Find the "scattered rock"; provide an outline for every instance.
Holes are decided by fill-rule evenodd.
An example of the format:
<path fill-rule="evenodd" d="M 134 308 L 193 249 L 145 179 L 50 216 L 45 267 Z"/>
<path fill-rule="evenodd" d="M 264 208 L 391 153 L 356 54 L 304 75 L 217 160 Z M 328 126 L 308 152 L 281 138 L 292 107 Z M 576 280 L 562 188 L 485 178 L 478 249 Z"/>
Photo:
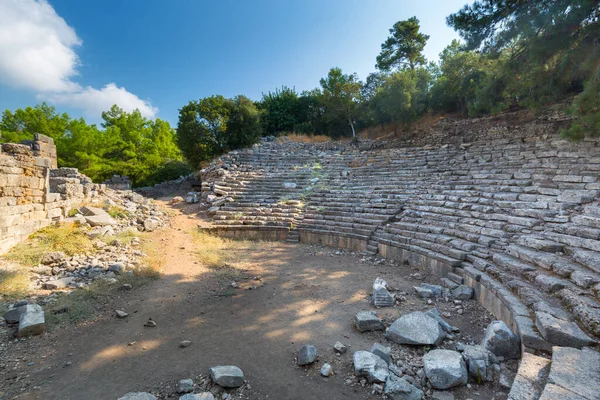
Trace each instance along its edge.
<path fill-rule="evenodd" d="M 378 288 L 380 289 L 375 290 L 373 294 L 373 302 L 374 306 L 380 308 L 393 306 L 395 301 L 394 297 L 387 289 L 383 288 Z"/>
<path fill-rule="evenodd" d="M 118 400 L 157 400 L 157 398 L 153 395 L 149 393 L 145 392 L 130 392 L 119 398 Z"/>
<path fill-rule="evenodd" d="M 516 359 L 520 358 L 521 354 L 520 338 L 509 329 L 503 321 L 497 320 L 489 324 L 485 332 L 481 345 L 484 348 L 492 352 L 494 355 L 503 357 L 507 359 Z"/>
<path fill-rule="evenodd" d="M 441 317 L 437 308 L 433 308 L 425 312 L 428 315 L 435 319 L 443 330 L 448 333 L 453 332 L 458 332 L 459 328 L 452 326 L 448 323 Z"/>
<path fill-rule="evenodd" d="M 178 386 L 178 393 L 189 393 L 193 391 L 194 389 L 194 383 L 192 379 L 183 379 L 179 381 Z"/>
<path fill-rule="evenodd" d="M 547 313 L 538 311 L 536 314 L 536 326 L 544 338 L 551 343 L 561 346 L 580 348 L 586 346 L 594 345 L 597 342 L 583 332 L 576 323 L 559 319 Z"/>
<path fill-rule="evenodd" d="M 467 371 L 465 363 L 460 353 L 450 350 L 444 350 L 439 349 L 428 352 L 423 358 L 425 374 L 429 380 L 433 388 L 438 389 L 447 389 L 452 387 L 466 385 L 468 378 Z"/>
<path fill-rule="evenodd" d="M 384 393 L 387 397 L 393 400 L 421 400 L 423 397 L 423 392 L 419 389 L 409 383 L 406 379 L 398 377 L 392 374 L 390 374 L 386 382 Z"/>
<path fill-rule="evenodd" d="M 54 251 L 56 252 L 47 252 L 42 255 L 40 262 L 44 265 L 48 265 L 60 263 L 64 262 L 66 260 L 66 256 L 65 253 L 58 251 Z"/>
<path fill-rule="evenodd" d="M 494 355 L 483 347 L 479 346 L 465 345 L 464 350 L 462 354 L 467 366 L 469 374 L 477 382 L 487 382 L 495 380 L 492 365 L 496 360 Z"/>
<path fill-rule="evenodd" d="M 297 357 L 297 364 L 301 366 L 306 365 L 313 363 L 316 359 L 317 355 L 317 350 L 314 346 L 310 345 L 304 345 L 299 349 Z"/>
<path fill-rule="evenodd" d="M 423 298 L 427 298 L 440 297 L 442 294 L 442 287 L 438 285 L 434 285 L 425 283 L 421 283 L 420 286 L 415 286 L 414 288 L 418 295 Z"/>
<path fill-rule="evenodd" d="M 446 391 L 439 391 L 435 390 L 437 391 L 433 391 L 431 399 L 434 400 L 454 400 L 455 398 L 452 392 Z"/>
<path fill-rule="evenodd" d="M 160 226 L 160 222 L 157 220 L 153 218 L 148 218 L 143 221 L 144 230 L 148 232 L 151 232 L 155 230 Z"/>
<path fill-rule="evenodd" d="M 190 346 L 192 342 L 188 340 L 183 340 L 182 342 L 181 340 L 179 347 L 182 348 L 186 348 Z"/>
<path fill-rule="evenodd" d="M 170 203 L 176 205 L 174 204 L 178 204 L 184 201 L 184 200 L 181 196 L 177 196 L 173 198 L 170 202 Z"/>
<path fill-rule="evenodd" d="M 74 278 L 72 277 L 66 277 L 64 278 L 56 279 L 48 281 L 44 283 L 43 288 L 47 290 L 53 290 L 62 289 L 66 288 L 74 282 Z"/>
<path fill-rule="evenodd" d="M 126 318 L 129 314 L 126 312 L 122 310 L 116 310 L 115 312 L 117 317 L 120 318 Z"/>
<path fill-rule="evenodd" d="M 324 377 L 328 377 L 333 375 L 334 374 L 332 366 L 328 363 L 324 363 L 320 371 L 321 375 Z"/>
<path fill-rule="evenodd" d="M 355 374 L 360 377 L 364 377 L 371 383 L 375 382 L 378 383 L 385 383 L 389 375 L 389 370 L 386 362 L 378 356 L 367 351 L 358 351 L 353 354 L 353 361 Z"/>
<path fill-rule="evenodd" d="M 156 327 L 157 325 L 157 324 L 154 320 L 153 321 L 150 317 L 147 322 L 143 325 L 146 327 Z"/>
<path fill-rule="evenodd" d="M 393 342 L 400 344 L 425 345 L 439 345 L 445 337 L 444 332 L 437 321 L 433 318 L 425 313 L 421 312 L 414 312 L 406 315 L 399 318 L 391 324 L 386 331 L 385 336 Z"/>
<path fill-rule="evenodd" d="M 375 312 L 371 311 L 361 311 L 356 314 L 355 319 L 355 325 L 357 329 L 361 332 L 371 331 L 384 330 L 385 328 L 383 323 L 377 316 Z"/>
<path fill-rule="evenodd" d="M 451 291 L 454 298 L 464 301 L 469 300 L 473 298 L 474 292 L 473 288 L 470 287 L 465 285 L 460 285 Z"/>
<path fill-rule="evenodd" d="M 9 310 L 4 314 L 4 318 L 8 324 L 14 324 L 19 323 L 20 318 L 22 314 L 24 314 L 27 310 L 28 309 L 27 304 L 19 306 L 15 304 L 13 308 L 9 308 Z"/>
<path fill-rule="evenodd" d="M 211 392 L 204 392 L 199 394 L 195 394 L 189 393 L 179 397 L 179 400 L 216 400 Z"/>
<path fill-rule="evenodd" d="M 344 354 L 347 350 L 347 346 L 342 343 L 338 341 L 333 346 L 335 351 L 341 354 Z"/>
<path fill-rule="evenodd" d="M 225 388 L 234 388 L 242 386 L 244 383 L 244 375 L 241 369 L 235 366 L 217 366 L 210 368 L 210 376 L 213 381 L 218 385 Z"/>

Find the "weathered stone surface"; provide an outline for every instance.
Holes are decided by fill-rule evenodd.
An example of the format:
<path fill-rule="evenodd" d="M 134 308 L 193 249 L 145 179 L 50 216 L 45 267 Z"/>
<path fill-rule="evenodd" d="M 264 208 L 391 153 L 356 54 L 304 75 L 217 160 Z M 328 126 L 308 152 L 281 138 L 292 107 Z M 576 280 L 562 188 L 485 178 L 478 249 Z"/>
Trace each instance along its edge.
<path fill-rule="evenodd" d="M 39 305 L 32 304 L 30 305 L 26 305 L 26 310 L 20 317 L 17 335 L 19 337 L 23 337 L 35 335 L 39 335 L 43 333 L 45 329 L 45 321 L 44 312 Z"/>
<path fill-rule="evenodd" d="M 20 305 L 22 306 L 17 306 L 8 310 L 4 315 L 4 318 L 8 324 L 15 324 L 19 322 L 21 315 L 25 313 L 28 309 L 28 305 Z"/>
<path fill-rule="evenodd" d="M 391 362 L 391 348 L 386 346 L 384 346 L 378 343 L 376 343 L 371 347 L 370 352 L 380 357 L 389 365 Z"/>
<path fill-rule="evenodd" d="M 146 392 L 130 392 L 119 398 L 118 400 L 157 400 L 156 396 Z"/>
<path fill-rule="evenodd" d="M 460 353 L 450 350 L 438 350 L 429 351 L 423 358 L 425 373 L 433 388 L 440 389 L 446 389 L 457 386 L 466 385 L 468 378 L 467 371 L 465 363 Z"/>
<path fill-rule="evenodd" d="M 377 277 L 374 282 L 373 285 L 373 291 L 376 291 L 380 289 L 387 289 L 387 283 L 383 278 Z"/>
<path fill-rule="evenodd" d="M 284 186 L 285 189 L 295 189 L 297 186 L 297 184 L 292 182 L 284 182 L 283 186 Z"/>
<path fill-rule="evenodd" d="M 385 329 L 383 322 L 378 318 L 375 312 L 371 311 L 361 311 L 356 314 L 355 319 L 355 325 L 357 329 L 361 332 L 381 330 Z"/>
<path fill-rule="evenodd" d="M 440 297 L 442 294 L 442 287 L 438 285 L 434 285 L 426 283 L 421 283 L 421 285 L 419 286 L 415 286 L 414 288 L 418 295 L 423 298 L 427 298 Z"/>
<path fill-rule="evenodd" d="M 568 390 L 556 385 L 550 383 L 545 386 L 542 394 L 539 400 L 591 400 L 580 396 Z"/>
<path fill-rule="evenodd" d="M 353 354 L 353 362 L 356 376 L 365 377 L 370 382 L 385 383 L 389 375 L 389 370 L 386 362 L 378 356 L 367 351 L 358 351 Z"/>
<path fill-rule="evenodd" d="M 485 332 L 481 345 L 486 349 L 490 351 L 495 355 L 510 359 L 520 358 L 521 354 L 520 341 L 519 337 L 510 330 L 503 321 L 497 320 L 489 324 Z"/>
<path fill-rule="evenodd" d="M 548 381 L 588 400 L 596 399 L 600 399 L 600 353 L 590 348 L 585 348 L 582 350 L 566 347 L 553 347 L 552 362 Z"/>
<path fill-rule="evenodd" d="M 244 375 L 241 369 L 235 366 L 216 366 L 209 369 L 210 376 L 213 381 L 220 386 L 226 388 L 234 388 L 242 386 L 244 383 Z"/>
<path fill-rule="evenodd" d="M 178 393 L 189 393 L 193 391 L 194 389 L 194 383 L 192 379 L 183 379 L 179 381 L 178 386 Z"/>
<path fill-rule="evenodd" d="M 386 382 L 385 386 L 384 393 L 389 399 L 396 400 L 421 400 L 423 397 L 423 392 L 419 389 L 412 385 L 407 381 L 403 378 L 399 378 L 393 374 L 390 374 Z"/>
<path fill-rule="evenodd" d="M 100 226 L 112 226 L 118 224 L 107 212 L 100 208 L 85 206 L 80 209 L 87 223 L 93 227 Z"/>
<path fill-rule="evenodd" d="M 44 283 L 43 288 L 49 290 L 54 290 L 67 288 L 70 284 L 74 282 L 74 278 L 72 277 L 66 277 L 64 278 L 50 280 Z"/>
<path fill-rule="evenodd" d="M 453 297 L 459 300 L 463 300 L 464 301 L 469 300 L 473 297 L 474 291 L 471 287 L 464 285 L 459 285 L 459 286 L 452 290 L 452 293 Z"/>
<path fill-rule="evenodd" d="M 302 366 L 303 365 L 307 365 L 312 363 L 316 360 L 317 354 L 317 350 L 315 346 L 309 345 L 304 345 L 299 349 L 297 357 L 297 364 Z"/>
<path fill-rule="evenodd" d="M 544 338 L 555 345 L 580 348 L 584 346 L 589 346 L 595 344 L 595 340 L 587 335 L 573 322 L 559 319 L 547 313 L 538 311 L 536 314 L 536 326 Z"/>
<path fill-rule="evenodd" d="M 550 360 L 528 353 L 524 353 L 520 363 L 518 372 L 513 382 L 508 398 L 510 400 L 533 400 L 538 399 L 543 389 L 547 379 L 550 368 Z"/>
<path fill-rule="evenodd" d="M 414 312 L 405 315 L 397 319 L 386 331 L 385 336 L 390 340 L 399 344 L 428 345 L 437 345 L 441 343 L 445 337 L 444 332 L 437 321 L 433 318 L 425 313 L 421 312 Z"/>

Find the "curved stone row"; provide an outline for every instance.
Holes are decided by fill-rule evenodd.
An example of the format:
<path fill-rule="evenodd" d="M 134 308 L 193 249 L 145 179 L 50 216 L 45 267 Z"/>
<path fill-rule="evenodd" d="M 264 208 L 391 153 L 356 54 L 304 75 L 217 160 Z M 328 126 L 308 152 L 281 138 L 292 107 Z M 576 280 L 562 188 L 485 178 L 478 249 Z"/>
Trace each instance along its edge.
<path fill-rule="evenodd" d="M 347 147 L 320 148 L 316 145 L 263 143 L 251 149 L 229 153 L 204 172 L 203 197 L 213 205 L 210 212 L 222 232 L 255 232 L 254 237 L 275 227 L 299 235 L 299 241 L 351 248 L 398 259 L 415 266 L 427 267 L 440 276 L 448 288 L 465 282 L 474 288 L 478 299 L 486 308 L 520 334 L 524 351 L 544 355 L 563 347 L 581 349 L 596 345 L 600 332 L 600 145 L 598 141 L 576 143 L 527 135 L 451 146 L 363 150 Z M 565 385 L 547 390 L 563 390 Z M 537 398 L 543 394 L 543 384 Z"/>

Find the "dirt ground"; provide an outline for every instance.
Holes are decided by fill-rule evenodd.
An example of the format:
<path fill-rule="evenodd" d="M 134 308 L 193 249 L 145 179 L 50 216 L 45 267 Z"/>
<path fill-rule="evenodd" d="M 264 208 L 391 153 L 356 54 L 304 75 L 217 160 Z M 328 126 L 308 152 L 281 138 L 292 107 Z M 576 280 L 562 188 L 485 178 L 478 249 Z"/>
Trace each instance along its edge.
<path fill-rule="evenodd" d="M 239 250 L 244 269 L 236 273 L 240 288 L 232 288 L 230 275 L 203 267 L 197 260 L 192 232 L 198 223 L 198 219 L 179 213 L 172 218 L 171 226 L 154 233 L 156 243 L 163 248 L 166 262 L 161 278 L 138 290 L 124 291 L 104 305 L 104 312 L 93 321 L 53 331 L 43 336 L 8 344 L 0 373 L 0 399 L 114 399 L 131 391 L 150 391 L 165 399 L 179 398 L 175 392 L 178 380 L 207 375 L 209 367 L 216 365 L 237 365 L 244 371 L 248 384 L 244 389 L 230 392 L 237 399 L 359 399 L 382 398 L 356 382 L 352 373 L 352 353 L 357 350 L 368 350 L 374 342 L 386 343 L 382 332 L 360 333 L 353 327 L 353 318 L 358 311 L 371 309 L 368 297 L 374 279 L 379 276 L 387 280 L 390 286 L 409 293 L 407 300 L 398 307 L 377 311 L 389 322 L 406 312 L 431 308 L 426 301 L 412 296 L 412 287 L 422 282 L 409 276 L 418 271 L 389 263 L 376 263 L 359 255 L 324 247 L 282 243 L 265 243 Z M 448 321 L 461 329 L 462 341 L 479 340 L 491 317 L 474 301 L 470 301 L 462 316 L 453 311 Z M 505 397 L 492 387 L 474 385 L 472 389 L 462 388 L 454 392 L 457 399 L 499 399 Z M 296 366 L 295 356 L 299 346 L 312 343 L 318 350 L 318 362 L 308 368 Z M 318 372 L 325 361 L 331 363 L 336 374 L 330 378 L 322 378 Z M 337 340 L 349 346 L 347 354 L 336 356 L 332 347 Z M 441 312 L 454 310 L 452 302 L 440 301 L 435 304 Z M 121 320 L 114 316 L 114 309 L 126 310 L 131 316 Z M 150 317 L 158 324 L 153 328 L 143 326 Z M 179 348 L 183 339 L 193 343 L 188 348 Z"/>

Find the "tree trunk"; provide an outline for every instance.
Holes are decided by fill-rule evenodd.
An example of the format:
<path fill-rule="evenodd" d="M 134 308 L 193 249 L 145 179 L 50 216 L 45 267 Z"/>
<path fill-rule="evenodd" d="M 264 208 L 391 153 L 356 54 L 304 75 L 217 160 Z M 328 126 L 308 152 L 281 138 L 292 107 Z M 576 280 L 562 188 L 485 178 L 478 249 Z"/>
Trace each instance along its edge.
<path fill-rule="evenodd" d="M 351 118 L 348 119 L 348 120 L 352 130 L 353 139 L 354 138 L 356 137 L 355 130 L 353 123 Z"/>

